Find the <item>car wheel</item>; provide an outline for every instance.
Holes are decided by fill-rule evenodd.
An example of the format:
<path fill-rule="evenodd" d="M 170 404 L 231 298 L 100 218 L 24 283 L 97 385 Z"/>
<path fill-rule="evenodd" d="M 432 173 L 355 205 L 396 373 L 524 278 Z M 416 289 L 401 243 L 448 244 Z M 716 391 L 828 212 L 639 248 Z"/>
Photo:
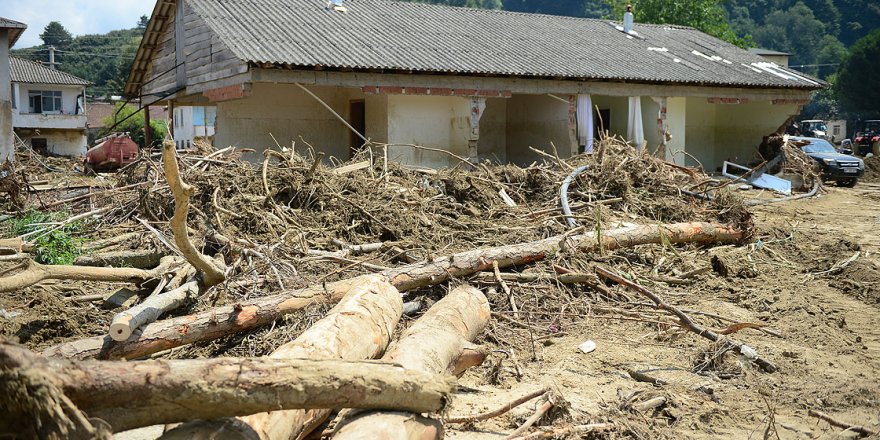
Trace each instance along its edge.
<path fill-rule="evenodd" d="M 845 179 L 843 180 L 839 180 L 837 185 L 848 188 L 853 188 L 856 184 L 857 183 L 857 179 Z"/>

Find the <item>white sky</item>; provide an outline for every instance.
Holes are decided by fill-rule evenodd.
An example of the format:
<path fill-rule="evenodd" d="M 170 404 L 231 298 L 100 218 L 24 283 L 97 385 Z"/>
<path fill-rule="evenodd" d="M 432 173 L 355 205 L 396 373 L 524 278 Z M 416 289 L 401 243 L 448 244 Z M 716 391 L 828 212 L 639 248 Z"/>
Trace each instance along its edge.
<path fill-rule="evenodd" d="M 140 16 L 151 14 L 155 2 L 151 0 L 0 0 L 0 16 L 25 23 L 28 27 L 16 44 L 14 48 L 23 48 L 42 44 L 39 36 L 50 21 L 58 21 L 75 36 L 87 34 L 101 34 L 112 30 L 134 28 Z"/>

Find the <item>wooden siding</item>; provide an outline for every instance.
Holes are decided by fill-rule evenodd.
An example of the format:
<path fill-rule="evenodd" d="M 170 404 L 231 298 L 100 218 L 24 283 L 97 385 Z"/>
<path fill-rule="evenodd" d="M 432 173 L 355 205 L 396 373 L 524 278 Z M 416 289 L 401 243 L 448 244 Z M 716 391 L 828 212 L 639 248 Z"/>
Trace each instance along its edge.
<path fill-rule="evenodd" d="M 229 77 L 247 71 L 247 65 L 234 55 L 219 38 L 193 10 L 184 0 L 177 1 L 184 1 L 183 7 L 173 8 L 161 38 L 146 70 L 145 81 L 153 80 L 142 88 L 146 101 L 152 101 L 180 87 L 191 86 Z M 177 11 L 183 11 L 182 24 L 178 22 Z M 177 35 L 183 35 L 183 41 L 178 41 Z M 175 68 L 181 61 L 183 65 Z"/>

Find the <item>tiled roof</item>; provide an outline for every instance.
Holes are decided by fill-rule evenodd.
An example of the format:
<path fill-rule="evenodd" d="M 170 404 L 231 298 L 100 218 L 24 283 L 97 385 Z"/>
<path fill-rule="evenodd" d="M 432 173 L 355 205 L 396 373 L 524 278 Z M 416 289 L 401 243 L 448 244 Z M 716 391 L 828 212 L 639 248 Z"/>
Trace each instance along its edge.
<path fill-rule="evenodd" d="M 70 85 L 80 85 L 84 86 L 92 84 L 89 81 L 58 70 L 54 70 L 44 66 L 39 63 L 10 55 L 11 82 L 45 84 Z"/>
<path fill-rule="evenodd" d="M 0 28 L 10 29 L 9 47 L 12 47 L 26 28 L 28 28 L 26 24 L 13 20 L 1 17 L 0 18 Z"/>
<path fill-rule="evenodd" d="M 624 34 L 609 21 L 381 0 L 349 0 L 345 2 L 347 13 L 326 10 L 324 0 L 187 0 L 195 11 L 233 53 L 243 61 L 300 68 L 371 70 L 620 81 L 747 87 L 817 89 L 827 84 L 802 74 L 770 63 L 756 55 L 691 28 L 676 26 L 635 24 L 636 37 Z"/>

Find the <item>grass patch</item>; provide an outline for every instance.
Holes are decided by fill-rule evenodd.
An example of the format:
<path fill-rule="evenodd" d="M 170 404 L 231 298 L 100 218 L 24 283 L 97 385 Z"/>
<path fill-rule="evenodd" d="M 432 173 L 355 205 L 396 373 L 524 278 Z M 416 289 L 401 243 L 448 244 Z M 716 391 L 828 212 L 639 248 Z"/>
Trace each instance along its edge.
<path fill-rule="evenodd" d="M 73 222 L 51 232 L 41 232 L 30 238 L 34 244 L 32 255 L 35 261 L 43 264 L 58 265 L 72 264 L 77 257 L 82 254 L 82 239 L 77 236 L 83 232 L 83 224 L 79 222 Z M 29 211 L 22 216 L 9 220 L 7 224 L 8 232 L 13 236 L 18 236 L 45 228 L 50 225 L 44 224 L 62 220 L 68 217 L 67 213 L 62 212 L 54 213 L 49 213 L 38 211 Z"/>

